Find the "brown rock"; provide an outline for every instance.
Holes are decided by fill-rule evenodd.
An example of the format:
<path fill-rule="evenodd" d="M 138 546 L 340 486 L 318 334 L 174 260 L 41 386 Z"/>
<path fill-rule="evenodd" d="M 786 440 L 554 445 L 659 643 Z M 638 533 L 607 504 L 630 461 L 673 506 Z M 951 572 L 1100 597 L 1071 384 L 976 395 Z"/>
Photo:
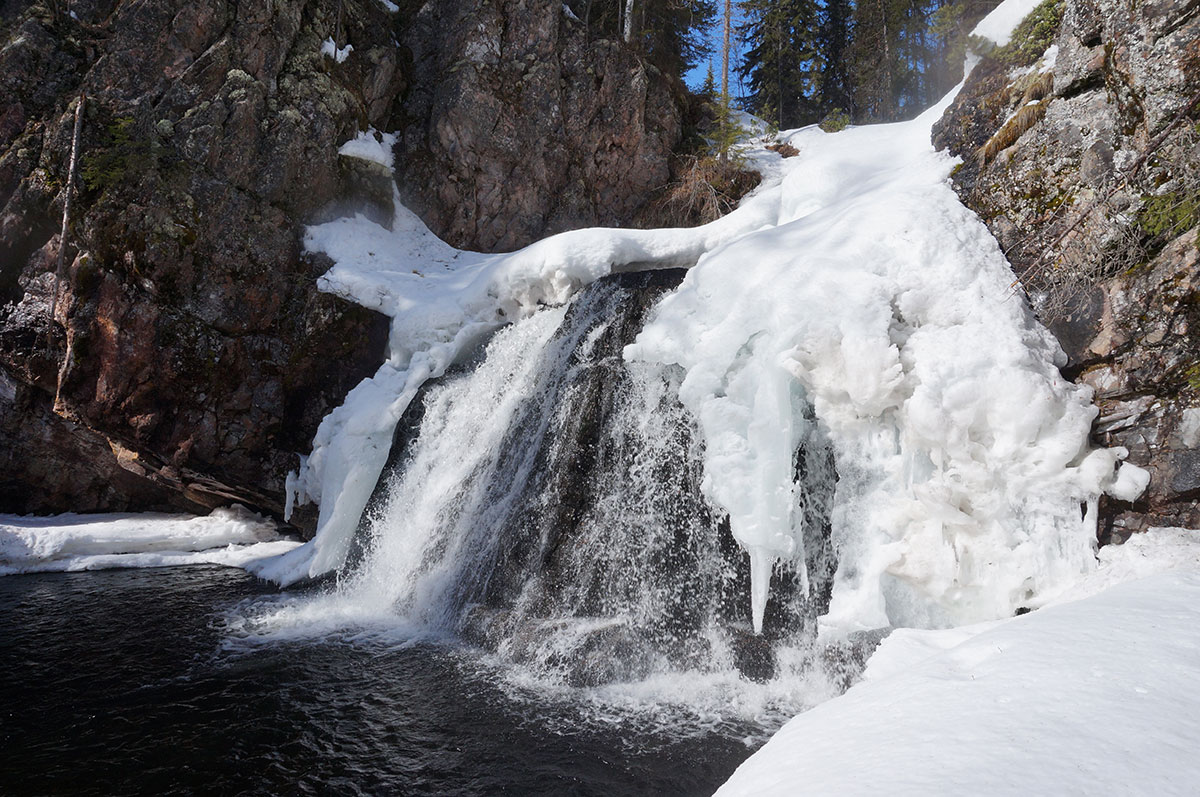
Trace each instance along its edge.
<path fill-rule="evenodd" d="M 391 14 L 376 0 L 161 0 L 74 0 L 70 18 L 44 2 L 0 4 L 0 366 L 6 399 L 0 431 L 0 512 L 150 508 L 198 509 L 235 500 L 275 513 L 282 509 L 284 476 L 308 449 L 319 420 L 383 359 L 387 319 L 315 290 L 328 261 L 302 255 L 302 225 L 363 209 L 381 221 L 391 218 L 391 178 L 337 156 L 339 145 L 367 126 L 404 133 L 398 154 L 407 198 L 455 243 L 505 249 L 570 226 L 627 221 L 656 182 L 665 181 L 667 155 L 679 136 L 679 115 L 670 83 L 613 42 L 593 41 L 550 0 L 426 3 L 422 11 Z M 58 237 L 76 97 L 87 92 L 79 185 L 66 244 Z M 49 322 L 54 264 L 63 245 L 68 266 L 58 287 L 57 325 Z M 320 53 L 324 39 L 355 49 L 340 63 Z"/>

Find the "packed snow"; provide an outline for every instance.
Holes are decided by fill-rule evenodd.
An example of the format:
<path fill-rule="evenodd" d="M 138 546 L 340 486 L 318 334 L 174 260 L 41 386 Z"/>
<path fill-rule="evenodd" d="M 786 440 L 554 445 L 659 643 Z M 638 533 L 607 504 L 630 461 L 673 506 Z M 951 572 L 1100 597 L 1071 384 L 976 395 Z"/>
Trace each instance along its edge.
<path fill-rule="evenodd" d="M 298 546 L 299 542 L 282 539 L 273 523 L 240 507 L 215 509 L 209 516 L 172 515 L 149 513 L 125 514 L 65 514 L 49 517 L 0 515 L 0 575 L 56 571 L 70 571 L 208 563 L 242 567 L 254 561 L 280 555 Z"/>
<path fill-rule="evenodd" d="M 1191 570 L 1149 576 L 1074 603 L 1055 605 L 1027 615 L 966 628 L 937 631 L 899 630 L 886 639 L 870 661 L 864 680 L 845 694 L 796 717 L 739 768 L 717 794 L 725 797 L 812 794 L 863 795 L 1193 794 L 1200 779 L 1200 689 L 1200 570 L 1195 565 L 1197 532 L 1191 532 Z"/>
<path fill-rule="evenodd" d="M 339 149 L 338 154 L 343 156 L 361 159 L 379 164 L 390 170 L 394 167 L 394 148 L 397 138 L 396 134 L 380 133 L 373 128 L 369 128 L 343 144 Z"/>
<path fill-rule="evenodd" d="M 998 46 L 1004 46 L 1008 44 L 1017 25 L 1035 8 L 1040 4 L 1043 0 L 1005 0 L 979 22 L 971 32 L 972 36 L 977 36 L 990 40 Z"/>

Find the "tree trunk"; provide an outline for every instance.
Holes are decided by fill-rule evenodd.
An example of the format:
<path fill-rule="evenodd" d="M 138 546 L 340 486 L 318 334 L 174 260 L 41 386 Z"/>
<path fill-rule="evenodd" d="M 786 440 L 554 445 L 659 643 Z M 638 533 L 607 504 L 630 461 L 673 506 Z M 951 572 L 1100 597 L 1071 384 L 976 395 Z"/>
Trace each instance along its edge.
<path fill-rule="evenodd" d="M 719 159 L 722 164 L 728 162 L 728 127 L 730 120 L 730 109 L 728 84 L 731 29 L 732 0 L 725 0 L 724 8 L 723 27 L 722 63 L 721 96 L 722 109 L 721 122 L 721 143 Z"/>

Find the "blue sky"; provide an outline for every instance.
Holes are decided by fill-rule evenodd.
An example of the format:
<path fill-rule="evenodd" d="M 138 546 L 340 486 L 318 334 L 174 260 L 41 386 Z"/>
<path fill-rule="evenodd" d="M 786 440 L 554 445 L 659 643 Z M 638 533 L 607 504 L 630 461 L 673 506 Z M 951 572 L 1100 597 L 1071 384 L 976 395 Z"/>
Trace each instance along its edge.
<path fill-rule="evenodd" d="M 735 4 L 733 15 L 734 19 L 734 31 L 731 36 L 730 81 L 730 92 L 735 97 L 745 93 L 744 83 L 737 74 L 736 69 L 741 59 L 741 55 L 745 50 L 745 45 L 736 34 L 736 27 L 743 22 L 744 18 Z M 712 48 L 711 60 L 714 74 L 718 87 L 720 83 L 720 67 L 721 63 L 720 52 L 722 37 L 722 27 L 718 21 L 709 32 L 709 41 Z M 700 88 L 704 81 L 709 62 L 705 60 L 684 75 L 685 83 L 694 90 Z"/>

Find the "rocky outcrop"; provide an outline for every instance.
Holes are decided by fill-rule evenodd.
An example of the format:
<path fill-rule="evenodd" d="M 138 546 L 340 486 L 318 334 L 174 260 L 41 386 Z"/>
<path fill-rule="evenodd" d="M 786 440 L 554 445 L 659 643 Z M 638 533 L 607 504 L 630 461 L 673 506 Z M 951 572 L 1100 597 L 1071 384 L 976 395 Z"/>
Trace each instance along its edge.
<path fill-rule="evenodd" d="M 151 3 L 108 0 L 0 3 L 0 474 L 0 513 L 151 508 L 199 510 L 236 500 L 275 514 L 282 510 L 284 476 L 308 447 L 319 420 L 382 359 L 387 319 L 316 291 L 315 280 L 329 264 L 302 253 L 302 225 L 358 210 L 390 218 L 391 190 L 375 170 L 337 154 L 340 144 L 367 127 L 403 133 L 397 165 L 407 194 L 437 231 L 460 243 L 501 248 L 525 244 L 547 230 L 623 220 L 664 166 L 679 129 L 667 84 L 613 43 L 589 42 L 556 3 L 429 4 L 423 9 L 371 0 L 165 0 Z M 76 103 L 85 94 L 77 189 L 66 242 L 59 235 Z M 451 13 L 495 23 L 496 37 L 443 24 Z"/>
<path fill-rule="evenodd" d="M 1194 0 L 1162 0 L 1132 7 L 1114 0 L 1057 0 L 1043 4 L 1038 13 L 1057 22 L 1040 33 L 1028 25 L 1011 45 L 984 59 L 935 130 L 935 143 L 964 159 L 953 180 L 964 201 L 981 215 L 1010 257 L 1036 311 L 1058 337 L 1068 357 L 1066 374 L 1095 388 L 1100 415 L 1093 430 L 1099 444 L 1127 446 L 1132 461 L 1151 470 L 1151 487 L 1136 505 L 1114 503 L 1106 508 L 1107 534 L 1119 538 L 1150 525 L 1200 525 L 1200 327 L 1196 232 L 1200 216 L 1200 8 Z M 1039 57 L 1050 43 L 1058 49 Z"/>
<path fill-rule="evenodd" d="M 425 4 L 402 39 L 412 50 L 413 89 L 403 108 L 406 123 L 397 150 L 403 199 L 449 242 L 459 247 L 484 251 L 509 251 L 547 234 L 585 226 L 627 225 L 652 191 L 670 179 L 668 156 L 681 137 L 682 86 L 641 61 L 619 42 L 597 38 L 557 0 L 445 0 Z"/>

